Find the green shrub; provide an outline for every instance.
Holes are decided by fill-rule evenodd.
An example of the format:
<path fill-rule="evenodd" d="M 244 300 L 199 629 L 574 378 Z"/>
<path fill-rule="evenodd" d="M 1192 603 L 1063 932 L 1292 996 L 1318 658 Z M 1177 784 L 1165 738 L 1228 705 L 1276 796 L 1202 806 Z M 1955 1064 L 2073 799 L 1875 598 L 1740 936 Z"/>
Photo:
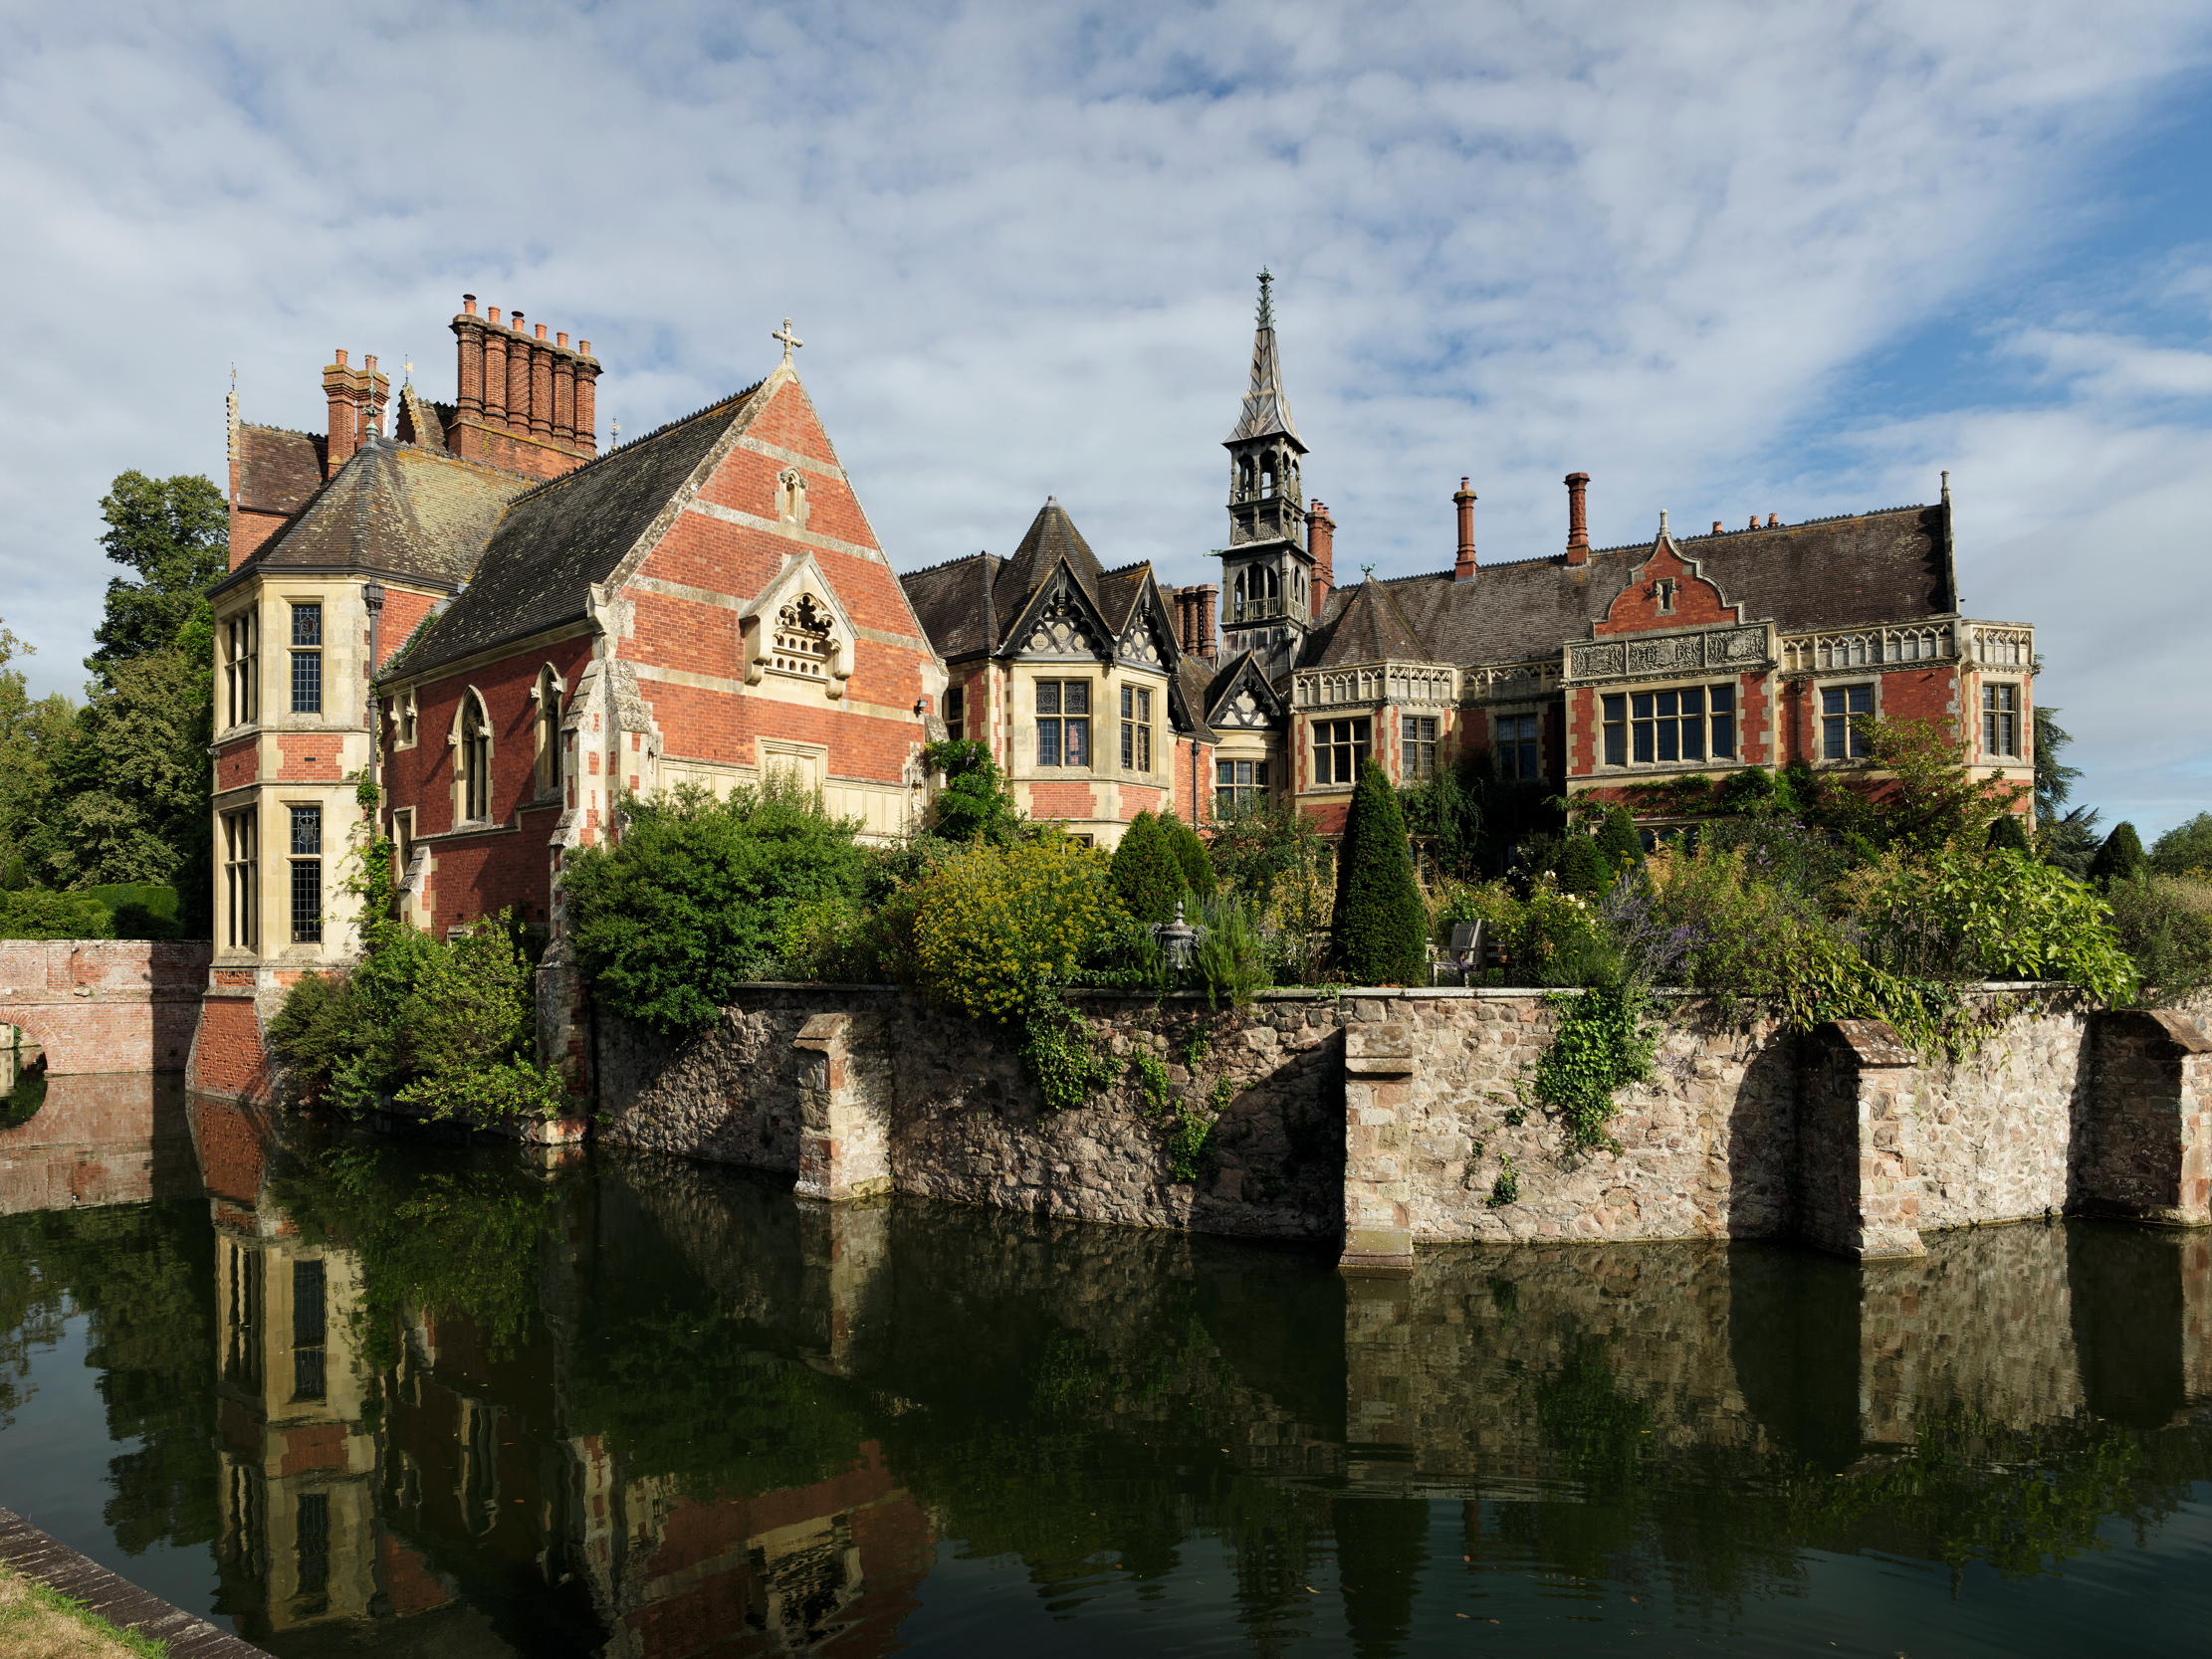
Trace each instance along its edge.
<path fill-rule="evenodd" d="M 2114 933 L 2138 971 L 2147 999 L 2169 1004 L 2212 986 L 2212 880 L 2153 875 L 2126 882 L 2115 882 L 2106 893 Z"/>
<path fill-rule="evenodd" d="M 1216 819 L 1207 846 L 1217 880 L 1247 900 L 1264 908 L 1274 904 L 1283 885 L 1315 880 L 1325 863 L 1325 847 L 1310 817 L 1290 805 L 1247 801 Z"/>
<path fill-rule="evenodd" d="M 2148 855 L 2149 867 L 2157 874 L 2170 877 L 2192 877 L 2202 881 L 2212 881 L 2212 812 L 2204 812 L 2164 833 L 2155 842 Z"/>
<path fill-rule="evenodd" d="M 2113 882 L 2132 880 L 2142 873 L 2145 861 L 2138 834 L 2131 823 L 2123 821 L 2116 825 L 2100 847 L 2090 867 L 2090 879 L 2101 886 Z"/>
<path fill-rule="evenodd" d="M 1204 933 L 1196 952 L 1196 971 L 1216 1006 L 1225 1002 L 1239 1007 L 1249 1005 L 1256 993 L 1272 984 L 1267 944 L 1249 909 L 1239 900 L 1223 897 L 1203 903 L 1193 921 Z"/>
<path fill-rule="evenodd" d="M 370 926 L 363 959 L 348 971 L 302 976 L 271 1020 L 267 1039 L 296 1096 L 355 1111 L 374 1110 L 390 1099 L 434 1117 L 483 1122 L 555 1115 L 568 1099 L 557 1073 L 535 1062 L 534 973 L 509 915 L 503 912 L 446 941 L 389 919 Z"/>
<path fill-rule="evenodd" d="M 157 883 L 122 883 L 88 888 L 84 891 L 108 907 L 114 920 L 114 936 L 121 938 L 160 939 L 180 936 L 180 896 L 174 887 Z"/>
<path fill-rule="evenodd" d="M 1171 809 L 1159 815 L 1157 822 L 1176 858 L 1191 899 L 1201 901 L 1212 898 L 1216 892 L 1217 880 L 1207 845 L 1194 828 L 1180 819 Z"/>
<path fill-rule="evenodd" d="M 1985 843 L 1989 849 L 2029 853 L 2032 849 L 2023 819 L 2016 813 L 2004 812 L 1992 820 Z"/>
<path fill-rule="evenodd" d="M 977 1018 L 1016 1024 L 1053 1005 L 1084 953 L 1127 916 L 1113 890 L 1108 862 L 1100 853 L 1053 834 L 1005 849 L 981 845 L 956 853 L 925 874 L 917 885 L 914 933 L 917 976 L 924 989 L 938 1002 Z"/>
<path fill-rule="evenodd" d="M 1606 811 L 1596 837 L 1597 849 L 1605 859 L 1615 879 L 1644 867 L 1646 860 L 1645 850 L 1632 814 L 1626 806 L 1616 805 Z"/>
<path fill-rule="evenodd" d="M 1512 931 L 1505 940 L 1512 965 L 1508 977 L 1516 984 L 1539 986 L 1581 986 L 1599 983 L 1620 975 L 1621 957 L 1590 902 L 1541 881 L 1519 908 Z"/>
<path fill-rule="evenodd" d="M 927 745 L 920 756 L 926 769 L 943 773 L 946 781 L 931 804 L 931 836 L 962 843 L 985 842 L 1002 846 L 1018 839 L 1027 826 L 986 744 L 971 739 L 947 739 Z"/>
<path fill-rule="evenodd" d="M 1598 899 L 1611 887 L 1615 873 L 1612 863 L 1590 836 L 1571 832 L 1564 838 L 1553 867 L 1560 891 L 1588 900 Z"/>
<path fill-rule="evenodd" d="M 1339 964 L 1354 983 L 1423 985 L 1429 981 L 1427 913 L 1414 873 L 1409 841 L 1398 797 L 1381 766 L 1372 759 L 1362 762 L 1338 853 L 1338 886 L 1333 918 L 1333 943 Z"/>
<path fill-rule="evenodd" d="M 1859 896 L 1858 915 L 1872 959 L 1891 971 L 1942 978 L 2003 978 L 2065 981 L 2105 1002 L 2125 1002 L 2136 992 L 2137 972 L 2112 930 L 2106 905 L 2093 890 L 2025 853 L 2001 850 L 1980 855 L 1952 846 L 1922 859 L 1886 859 Z"/>
<path fill-rule="evenodd" d="M 716 801 L 699 789 L 625 805 L 623 835 L 611 848 L 582 848 L 567 859 L 561 878 L 576 956 L 603 1007 L 664 1034 L 682 1036 L 711 1026 L 739 987 L 777 957 L 778 933 L 793 906 L 860 898 L 868 871 L 867 856 L 854 840 L 857 824 L 824 814 L 816 795 L 792 785 L 774 782 Z"/>
<path fill-rule="evenodd" d="M 115 918 L 111 908 L 87 892 L 61 892 L 35 887 L 0 893 L 0 938 L 21 939 L 109 938 L 115 937 Z"/>
<path fill-rule="evenodd" d="M 1123 909 L 1140 923 L 1165 924 L 1173 920 L 1178 902 L 1187 899 L 1185 876 L 1172 834 L 1147 810 L 1131 820 L 1111 858 L 1112 883 Z"/>
<path fill-rule="evenodd" d="M 1537 1063 L 1530 1086 L 1533 1097 L 1561 1114 L 1567 1145 L 1573 1150 L 1619 1149 L 1606 1131 L 1619 1090 L 1650 1077 L 1656 1039 L 1645 1025 L 1643 994 L 1625 983 L 1615 982 L 1587 989 L 1577 996 L 1552 998 L 1560 1013 L 1553 1040 Z"/>

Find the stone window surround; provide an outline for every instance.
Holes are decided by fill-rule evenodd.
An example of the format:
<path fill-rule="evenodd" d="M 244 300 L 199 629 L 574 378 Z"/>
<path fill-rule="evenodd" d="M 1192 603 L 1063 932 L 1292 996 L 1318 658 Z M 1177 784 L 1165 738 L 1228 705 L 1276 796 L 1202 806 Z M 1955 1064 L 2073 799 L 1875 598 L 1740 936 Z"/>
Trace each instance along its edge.
<path fill-rule="evenodd" d="M 2033 723 L 2028 676 L 2013 676 L 1979 677 L 1975 690 L 1973 738 L 1976 754 L 1983 763 L 1998 766 L 2024 766 L 2032 758 Z M 1987 726 L 1985 693 L 1997 687 L 2010 687 L 2016 694 L 2015 708 L 2011 711 L 2016 725 L 2017 750 L 2008 754 L 1989 748 L 1985 740 Z"/>
<path fill-rule="evenodd" d="M 1588 687 L 1594 703 L 1590 729 L 1593 740 L 1593 762 L 1590 772 L 1574 775 L 1588 779 L 1640 778 L 1743 769 L 1752 763 L 1743 758 L 1746 734 L 1744 676 L 1707 673 L 1664 679 L 1612 682 Z M 1709 755 L 1701 759 L 1608 764 L 1604 758 L 1604 697 L 1619 695 L 1632 697 L 1638 693 L 1708 689 L 1724 685 L 1735 689 L 1735 755 L 1716 760 Z"/>
<path fill-rule="evenodd" d="M 1544 704 L 1524 701 L 1518 703 L 1496 706 L 1486 711 L 1490 721 L 1490 761 L 1493 774 L 1500 777 L 1519 776 L 1496 770 L 1503 754 L 1499 731 L 1501 723 L 1507 720 L 1530 719 L 1535 720 L 1536 769 L 1530 776 L 1541 778 L 1544 774 Z"/>
<path fill-rule="evenodd" d="M 1864 768 L 1867 756 L 1827 758 L 1824 728 L 1824 693 L 1829 690 L 1871 685 L 1873 692 L 1873 706 L 1867 718 L 1880 719 L 1883 712 L 1883 674 L 1856 668 L 1822 673 L 1807 680 L 1808 715 L 1811 725 L 1810 740 L 1811 762 L 1816 768 L 1837 769 Z"/>
<path fill-rule="evenodd" d="M 1308 786 L 1301 794 L 1350 794 L 1356 787 L 1359 762 L 1375 755 L 1374 724 L 1380 715 L 1360 712 L 1338 713 L 1332 710 L 1328 716 L 1310 719 L 1304 744 L 1311 762 Z M 1353 777 L 1345 781 L 1322 781 L 1320 774 L 1321 730 L 1323 726 L 1340 723 L 1364 725 L 1367 728 L 1365 744 L 1360 743 L 1356 737 L 1352 744 L 1354 752 Z"/>

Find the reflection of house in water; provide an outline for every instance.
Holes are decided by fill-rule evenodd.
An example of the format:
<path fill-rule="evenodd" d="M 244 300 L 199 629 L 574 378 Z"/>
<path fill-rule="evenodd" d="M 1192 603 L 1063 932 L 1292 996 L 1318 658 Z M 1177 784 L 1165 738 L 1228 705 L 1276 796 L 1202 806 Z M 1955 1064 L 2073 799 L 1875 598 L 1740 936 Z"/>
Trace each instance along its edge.
<path fill-rule="evenodd" d="M 872 1442 L 855 1448 L 851 1466 L 813 1483 L 758 1494 L 697 1490 L 659 1473 L 639 1477 L 597 1436 L 575 1430 L 567 1381 L 581 1265 L 558 1251 L 537 1265 L 536 1304 L 515 1330 L 466 1307 L 415 1308 L 367 1316 L 369 1261 L 288 1216 L 267 1178 L 273 1149 L 265 1127 L 240 1106 L 203 1100 L 194 1103 L 194 1129 L 216 1228 L 222 1603 L 249 1636 L 287 1652 L 307 1626 L 353 1627 L 351 1640 L 399 1640 L 394 1621 L 423 1621 L 407 1649 L 429 1653 L 575 1653 L 634 1659 L 826 1653 L 858 1659 L 889 1652 L 932 1555 L 924 1510 L 895 1480 Z"/>
<path fill-rule="evenodd" d="M 259 1635 L 325 1621 L 367 1617 L 375 1597 L 375 1446 L 367 1421 L 367 1376 L 358 1351 L 359 1331 L 344 1315 L 359 1299 L 359 1267 L 348 1253 L 303 1238 L 282 1212 L 262 1200 L 263 1159 L 258 1141 L 237 1107 L 203 1109 L 200 1143 L 215 1228 L 221 1533 L 217 1544 L 226 1607 Z M 207 1114 L 233 1121 L 210 1126 Z"/>

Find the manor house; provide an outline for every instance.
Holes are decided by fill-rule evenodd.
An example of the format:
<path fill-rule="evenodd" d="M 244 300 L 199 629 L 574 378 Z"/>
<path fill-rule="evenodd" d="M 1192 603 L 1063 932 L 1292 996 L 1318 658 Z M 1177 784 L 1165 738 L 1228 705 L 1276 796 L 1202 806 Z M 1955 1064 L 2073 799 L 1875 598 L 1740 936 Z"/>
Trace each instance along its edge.
<path fill-rule="evenodd" d="M 777 773 L 799 779 L 879 841 L 906 834 L 927 810 L 926 745 L 946 734 L 987 744 L 1027 812 L 1106 846 L 1140 810 L 1170 808 L 1199 823 L 1246 801 L 1289 801 L 1335 832 L 1363 759 L 1410 783 L 1470 756 L 1502 775 L 1641 806 L 1637 784 L 1797 760 L 1865 775 L 1865 715 L 1942 720 L 1968 761 L 2017 783 L 2031 779 L 2033 631 L 1964 616 L 1956 587 L 1948 486 L 1937 504 L 1677 536 L 1662 516 L 1651 542 L 1592 549 L 1585 524 L 1586 473 L 1570 472 L 1564 547 L 1504 561 L 1476 555 L 1472 490 L 1459 481 L 1448 568 L 1337 587 L 1333 519 L 1305 491 L 1306 452 L 1283 388 L 1268 281 L 1263 275 L 1248 386 L 1226 442 L 1228 535 L 1217 582 L 1173 585 L 1144 563 L 1102 560 L 1058 502 L 1048 499 L 1014 547 L 896 576 L 797 373 L 788 321 L 767 374 L 701 411 L 601 453 L 591 343 L 463 297 L 452 402 L 438 402 L 339 350 L 322 372 L 327 429 L 298 433 L 229 417 L 230 572 L 216 585 L 216 957 L 196 1068 L 209 1088 L 260 1065 L 257 1016 L 298 973 L 345 959 L 358 947 L 342 886 L 349 856 L 373 830 L 391 837 L 401 914 L 441 932 L 502 908 L 554 932 L 562 856 L 616 832 L 616 798 L 694 784 L 719 792 Z"/>

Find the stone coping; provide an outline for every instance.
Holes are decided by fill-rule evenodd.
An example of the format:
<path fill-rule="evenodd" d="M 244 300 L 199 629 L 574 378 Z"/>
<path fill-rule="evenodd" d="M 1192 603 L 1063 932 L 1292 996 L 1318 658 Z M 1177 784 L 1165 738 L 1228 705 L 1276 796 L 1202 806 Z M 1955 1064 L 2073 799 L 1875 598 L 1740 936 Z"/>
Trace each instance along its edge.
<path fill-rule="evenodd" d="M 1349 998 L 1374 999 L 1506 999 L 1582 994 L 1583 987 L 1508 986 L 1489 987 L 1434 986 L 1429 987 L 1332 985 L 1270 988 L 1253 993 L 1256 1001 L 1322 1001 Z M 905 985 L 808 981 L 753 981 L 742 987 L 747 990 L 899 994 L 915 988 Z M 1143 992 L 1080 985 L 1067 987 L 1067 994 L 1090 999 L 1110 999 L 1142 1002 L 1209 1001 L 1208 993 L 1197 991 Z M 2078 991 L 2068 982 L 2027 981 L 1961 982 L 1959 990 L 1979 994 L 2028 994 Z M 1711 994 L 1693 988 L 1658 987 L 1651 994 L 1659 1000 L 1695 1000 Z"/>
<path fill-rule="evenodd" d="M 48 1535 L 12 1512 L 0 1507 L 0 1560 L 17 1573 L 77 1601 L 118 1627 L 166 1644 L 171 1659 L 270 1659 L 265 1651 L 146 1591 Z"/>

